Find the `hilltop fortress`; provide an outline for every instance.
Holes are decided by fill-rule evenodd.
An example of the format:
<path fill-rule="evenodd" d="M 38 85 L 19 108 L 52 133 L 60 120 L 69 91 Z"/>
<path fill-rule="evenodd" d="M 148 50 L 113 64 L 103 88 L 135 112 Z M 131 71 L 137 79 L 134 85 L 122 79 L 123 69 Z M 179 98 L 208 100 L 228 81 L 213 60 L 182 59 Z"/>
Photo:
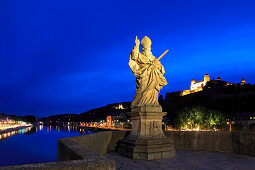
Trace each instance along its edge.
<path fill-rule="evenodd" d="M 182 96 L 197 92 L 202 91 L 205 86 L 206 86 L 207 82 L 211 81 L 210 78 L 211 77 L 207 74 L 205 74 L 204 78 L 205 79 L 197 82 L 195 80 L 193 76 L 193 79 L 191 81 L 191 85 L 190 90 L 183 90 L 182 95 Z M 245 77 L 243 77 L 240 84 L 242 85 L 246 84 L 246 82 L 244 78 Z M 225 85 L 234 85 L 235 83 L 226 82 L 228 83 Z M 219 77 L 215 80 L 217 81 L 221 81 L 221 78 Z M 214 78 L 213 80 L 215 81 Z"/>

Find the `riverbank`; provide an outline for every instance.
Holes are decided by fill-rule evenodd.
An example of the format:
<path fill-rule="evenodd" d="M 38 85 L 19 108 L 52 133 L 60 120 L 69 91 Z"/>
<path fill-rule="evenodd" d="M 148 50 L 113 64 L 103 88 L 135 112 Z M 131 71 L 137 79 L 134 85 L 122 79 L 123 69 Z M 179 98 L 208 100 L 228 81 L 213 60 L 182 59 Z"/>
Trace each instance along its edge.
<path fill-rule="evenodd" d="M 10 128 L 2 130 L 0 130 L 0 134 L 6 133 L 18 130 L 23 129 L 28 127 L 32 127 L 34 125 L 32 124 L 27 124 L 29 125 L 17 126 L 19 127 Z"/>
<path fill-rule="evenodd" d="M 93 129 L 97 131 L 131 131 L 131 129 L 117 128 L 113 127 L 99 126 L 82 126 L 78 125 L 79 128 L 89 129 Z"/>

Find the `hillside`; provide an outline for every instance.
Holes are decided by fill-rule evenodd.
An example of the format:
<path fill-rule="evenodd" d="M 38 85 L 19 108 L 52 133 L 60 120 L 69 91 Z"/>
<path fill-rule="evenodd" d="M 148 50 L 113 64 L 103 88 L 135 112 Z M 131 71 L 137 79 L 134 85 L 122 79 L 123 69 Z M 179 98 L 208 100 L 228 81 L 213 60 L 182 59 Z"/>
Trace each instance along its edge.
<path fill-rule="evenodd" d="M 105 120 L 107 116 L 107 115 L 114 114 L 118 114 L 122 112 L 124 112 L 125 113 L 130 111 L 130 102 L 122 102 L 122 103 L 118 103 L 110 104 L 106 106 L 90 110 L 86 112 L 80 114 L 81 116 L 81 120 L 85 122 L 94 121 Z M 118 107 L 121 104 L 123 104 L 122 105 L 124 109 L 117 109 L 114 107 Z"/>
<path fill-rule="evenodd" d="M 249 84 L 241 86 L 240 85 L 230 86 L 225 86 L 224 81 L 219 84 L 207 83 L 209 84 L 205 86 L 203 91 L 184 96 L 179 96 L 180 92 L 167 93 L 165 99 L 160 98 L 159 102 L 163 109 L 163 111 L 167 112 L 166 118 L 169 119 L 170 123 L 173 124 L 174 120 L 178 114 L 179 111 L 185 107 L 200 106 L 204 106 L 208 109 L 216 110 L 228 116 L 233 115 L 237 113 L 248 113 L 255 112 L 255 85 L 251 85 Z M 52 116 L 42 120 L 53 121 L 60 121 L 83 122 L 87 122 L 105 120 L 108 115 L 117 115 L 120 113 L 125 113 L 130 112 L 130 102 L 124 102 L 120 103 L 116 103 L 107 105 L 103 107 L 93 109 L 83 113 L 79 114 L 68 114 Z M 124 109 L 116 109 L 121 103 Z"/>
<path fill-rule="evenodd" d="M 178 111 L 185 107 L 199 106 L 205 106 L 206 108 L 216 110 L 223 113 L 225 115 L 230 116 L 236 113 L 246 113 L 255 112 L 255 85 L 251 85 L 249 84 L 241 86 L 240 85 L 230 86 L 225 86 L 223 82 L 223 85 L 208 84 L 203 91 L 184 96 L 174 95 L 176 92 L 173 93 L 173 95 L 170 94 L 166 94 L 166 99 L 164 100 L 160 100 L 160 104 L 162 105 L 164 111 L 168 112 L 167 117 L 172 122 L 177 117 Z M 167 96 L 172 96 L 168 97 Z"/>

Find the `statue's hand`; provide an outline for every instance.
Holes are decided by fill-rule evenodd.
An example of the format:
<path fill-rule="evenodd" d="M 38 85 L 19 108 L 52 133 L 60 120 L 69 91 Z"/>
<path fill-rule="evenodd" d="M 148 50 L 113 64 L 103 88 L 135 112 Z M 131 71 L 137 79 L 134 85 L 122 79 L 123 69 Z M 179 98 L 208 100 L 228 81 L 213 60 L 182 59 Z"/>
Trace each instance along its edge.
<path fill-rule="evenodd" d="M 136 38 L 138 37 L 136 35 L 135 44 L 139 46 L 140 44 L 140 40 Z"/>
<path fill-rule="evenodd" d="M 154 64 L 159 65 L 160 64 L 160 60 L 159 62 L 156 58 L 154 61 Z"/>

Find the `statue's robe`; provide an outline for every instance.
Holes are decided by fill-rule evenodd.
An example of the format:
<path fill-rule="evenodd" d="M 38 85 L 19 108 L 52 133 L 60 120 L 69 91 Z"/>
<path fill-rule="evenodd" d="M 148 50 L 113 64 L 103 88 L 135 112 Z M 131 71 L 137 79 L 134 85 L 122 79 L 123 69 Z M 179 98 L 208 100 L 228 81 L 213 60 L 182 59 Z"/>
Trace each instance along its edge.
<path fill-rule="evenodd" d="M 164 86 L 168 83 L 163 75 L 165 72 L 164 68 L 158 60 L 158 64 L 154 64 L 155 56 L 154 57 L 150 51 L 148 54 L 139 52 L 139 46 L 135 46 L 130 55 L 129 61 L 129 65 L 132 71 L 136 77 L 136 90 L 134 98 L 132 103 L 131 106 L 133 108 L 137 106 L 157 106 L 159 105 L 158 100 L 158 95 L 163 86 Z"/>

